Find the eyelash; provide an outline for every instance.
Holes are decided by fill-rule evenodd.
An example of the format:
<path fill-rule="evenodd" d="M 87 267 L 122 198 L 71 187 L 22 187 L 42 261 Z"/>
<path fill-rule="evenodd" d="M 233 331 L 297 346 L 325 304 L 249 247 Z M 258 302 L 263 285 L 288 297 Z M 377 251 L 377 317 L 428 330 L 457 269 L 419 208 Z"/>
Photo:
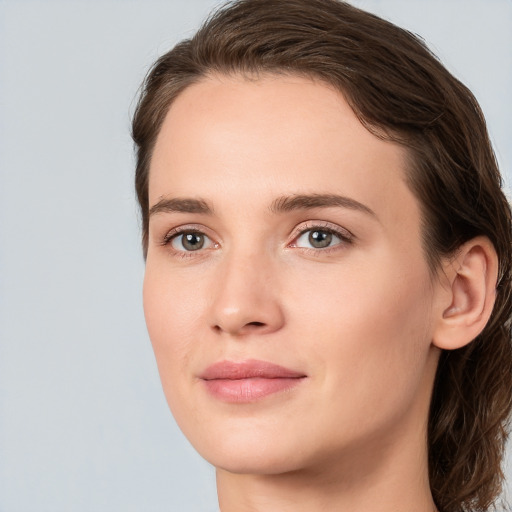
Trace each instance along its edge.
<path fill-rule="evenodd" d="M 352 244 L 354 240 L 354 235 L 347 230 L 339 227 L 335 227 L 329 223 L 321 222 L 310 222 L 302 226 L 302 229 L 296 231 L 293 236 L 293 241 L 288 246 L 316 256 L 338 250 L 341 250 L 344 246 Z M 334 245 L 323 248 L 303 247 L 298 247 L 296 244 L 297 240 L 305 234 L 314 231 L 318 231 L 330 234 L 336 236 L 341 241 Z M 188 225 L 176 228 L 168 232 L 161 241 L 161 246 L 169 246 L 176 237 L 187 234 L 200 234 L 211 240 L 211 238 L 206 234 L 201 226 Z M 194 254 L 205 252 L 200 249 L 196 251 L 176 250 L 172 250 L 175 256 L 183 258 L 198 256 L 200 254 Z M 218 247 L 219 244 L 212 241 L 214 248 Z"/>
<path fill-rule="evenodd" d="M 294 235 L 292 244 L 288 246 L 294 247 L 314 256 L 322 256 L 320 255 L 340 250 L 354 242 L 354 235 L 346 229 L 329 224 L 331 223 L 309 221 L 298 233 Z M 336 236 L 341 241 L 338 243 L 324 248 L 302 247 L 298 247 L 296 244 L 297 240 L 305 234 L 309 232 L 313 232 L 318 231 Z"/>
<path fill-rule="evenodd" d="M 173 229 L 166 234 L 162 240 L 161 245 L 164 246 L 170 246 L 173 240 L 178 237 L 187 234 L 198 234 L 202 235 L 211 240 L 211 238 L 206 234 L 201 226 L 187 225 L 188 226 L 183 226 Z M 199 250 L 195 251 L 177 250 L 171 248 L 173 255 L 182 258 L 187 258 L 197 256 L 203 251 Z M 214 247 L 218 247 L 217 243 L 213 242 Z"/>

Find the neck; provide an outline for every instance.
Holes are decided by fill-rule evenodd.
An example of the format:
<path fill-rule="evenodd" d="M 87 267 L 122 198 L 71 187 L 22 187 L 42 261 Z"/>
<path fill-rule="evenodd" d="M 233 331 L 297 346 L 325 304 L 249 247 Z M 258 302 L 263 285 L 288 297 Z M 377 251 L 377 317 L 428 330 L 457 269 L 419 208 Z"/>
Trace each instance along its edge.
<path fill-rule="evenodd" d="M 409 464 L 402 455 L 398 461 L 395 454 L 379 459 L 379 463 L 375 465 L 375 452 L 371 458 L 374 464 L 365 466 L 360 453 L 358 460 L 347 457 L 344 463 L 323 463 L 321 468 L 311 468 L 282 474 L 262 475 L 235 474 L 221 469 L 217 469 L 217 484 L 220 508 L 221 512 L 314 512 L 318 511 L 355 512 L 432 512 L 437 511 L 429 487 L 426 453 L 415 460 L 424 460 L 424 465 Z"/>

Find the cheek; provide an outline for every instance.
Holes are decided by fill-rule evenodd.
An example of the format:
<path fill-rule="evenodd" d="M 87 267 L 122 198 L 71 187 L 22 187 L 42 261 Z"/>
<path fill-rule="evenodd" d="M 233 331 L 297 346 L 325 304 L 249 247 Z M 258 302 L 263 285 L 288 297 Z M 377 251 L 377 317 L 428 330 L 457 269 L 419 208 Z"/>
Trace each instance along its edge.
<path fill-rule="evenodd" d="M 367 333 L 372 332 L 374 336 L 367 338 L 367 342 L 376 337 L 382 337 L 378 334 L 384 328 L 382 333 L 397 330 L 405 336 L 404 328 L 412 327 L 414 332 L 424 334 L 428 318 L 431 299 L 430 280 L 428 270 L 422 259 L 401 258 L 392 252 L 379 251 L 364 258 L 355 258 L 337 266 L 327 265 L 309 270 L 303 269 L 287 278 L 293 283 L 293 287 L 289 286 L 290 294 L 287 299 L 288 305 L 297 319 L 301 318 L 324 330 L 331 329 L 343 338 L 350 334 Z"/>
<path fill-rule="evenodd" d="M 149 262 L 146 267 L 143 289 L 144 312 L 148 331 L 153 348 L 162 386 L 167 402 L 172 413 L 181 428 L 184 420 L 193 425 L 197 423 L 191 403 L 183 398 L 189 396 L 190 387 L 194 385 L 194 379 L 190 372 L 189 363 L 190 355 L 199 338 L 197 330 L 198 320 L 198 309 L 201 303 L 197 288 L 194 283 L 182 282 L 173 277 L 165 267 L 157 266 Z"/>
<path fill-rule="evenodd" d="M 182 345 L 186 345 L 190 340 L 198 323 L 202 308 L 203 300 L 201 281 L 196 274 L 179 273 L 155 258 L 156 262 L 151 261 L 148 255 L 143 287 L 143 298 L 145 318 L 150 336 L 153 342 L 158 345 L 163 344 L 179 351 Z"/>
<path fill-rule="evenodd" d="M 198 293 L 189 293 L 194 286 L 178 282 L 170 277 L 169 271 L 147 262 L 143 288 L 143 299 L 145 319 L 147 327 L 164 387 L 168 380 L 179 376 L 188 349 L 194 340 L 194 331 L 193 326 L 197 325 L 198 317 L 197 310 L 200 303 Z"/>
<path fill-rule="evenodd" d="M 431 326 L 430 304 L 431 296 L 429 273 L 421 261 L 400 261 L 395 257 L 384 255 L 372 260 L 372 265 L 365 262 L 360 266 L 348 266 L 339 269 L 337 275 L 329 268 L 325 268 L 325 274 L 317 272 L 314 279 L 302 280 L 301 287 L 289 302 L 295 313 L 297 338 L 310 345 L 306 348 L 318 363 L 317 372 L 324 377 L 325 396 L 344 410 L 359 410 L 362 404 L 386 414 L 413 399 L 420 385 L 429 351 Z M 383 402 L 389 404 L 388 410 L 382 407 Z"/>

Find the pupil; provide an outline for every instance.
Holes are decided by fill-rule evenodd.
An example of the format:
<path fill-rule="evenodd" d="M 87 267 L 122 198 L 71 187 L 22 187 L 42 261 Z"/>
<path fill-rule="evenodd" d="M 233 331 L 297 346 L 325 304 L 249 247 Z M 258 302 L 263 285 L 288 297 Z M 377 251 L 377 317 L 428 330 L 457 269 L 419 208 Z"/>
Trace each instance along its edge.
<path fill-rule="evenodd" d="M 332 234 L 328 232 L 324 231 L 312 231 L 309 236 L 309 241 L 313 247 L 318 248 L 324 248 L 329 246 L 332 240 Z"/>
<path fill-rule="evenodd" d="M 202 248 L 204 244 L 204 235 L 197 233 L 188 233 L 183 236 L 182 243 L 184 248 L 191 251 L 198 250 Z"/>

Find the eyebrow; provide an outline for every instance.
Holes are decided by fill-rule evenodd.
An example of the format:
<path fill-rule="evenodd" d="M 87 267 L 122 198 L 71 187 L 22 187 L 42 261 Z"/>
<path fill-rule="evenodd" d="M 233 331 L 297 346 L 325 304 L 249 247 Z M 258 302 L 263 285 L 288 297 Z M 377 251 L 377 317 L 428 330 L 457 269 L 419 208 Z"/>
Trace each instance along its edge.
<path fill-rule="evenodd" d="M 269 209 L 274 213 L 282 213 L 297 210 L 306 210 L 318 208 L 339 207 L 360 211 L 373 217 L 377 218 L 375 212 L 367 206 L 351 198 L 335 194 L 299 194 L 301 195 L 282 196 L 274 200 Z"/>
<path fill-rule="evenodd" d="M 174 212 L 183 213 L 188 213 L 205 214 L 209 215 L 213 214 L 213 208 L 210 207 L 206 201 L 202 199 L 186 198 L 162 198 L 149 209 L 149 217 L 158 213 L 170 213 Z"/>
<path fill-rule="evenodd" d="M 296 210 L 307 210 L 319 208 L 340 207 L 363 212 L 373 217 L 377 218 L 375 212 L 365 205 L 351 198 L 335 194 L 297 194 L 299 195 L 281 196 L 275 199 L 270 205 L 269 210 L 273 213 L 283 213 Z M 213 214 L 213 209 L 204 199 L 188 198 L 162 198 L 149 209 L 149 217 L 158 213 L 189 213 L 211 215 Z"/>

